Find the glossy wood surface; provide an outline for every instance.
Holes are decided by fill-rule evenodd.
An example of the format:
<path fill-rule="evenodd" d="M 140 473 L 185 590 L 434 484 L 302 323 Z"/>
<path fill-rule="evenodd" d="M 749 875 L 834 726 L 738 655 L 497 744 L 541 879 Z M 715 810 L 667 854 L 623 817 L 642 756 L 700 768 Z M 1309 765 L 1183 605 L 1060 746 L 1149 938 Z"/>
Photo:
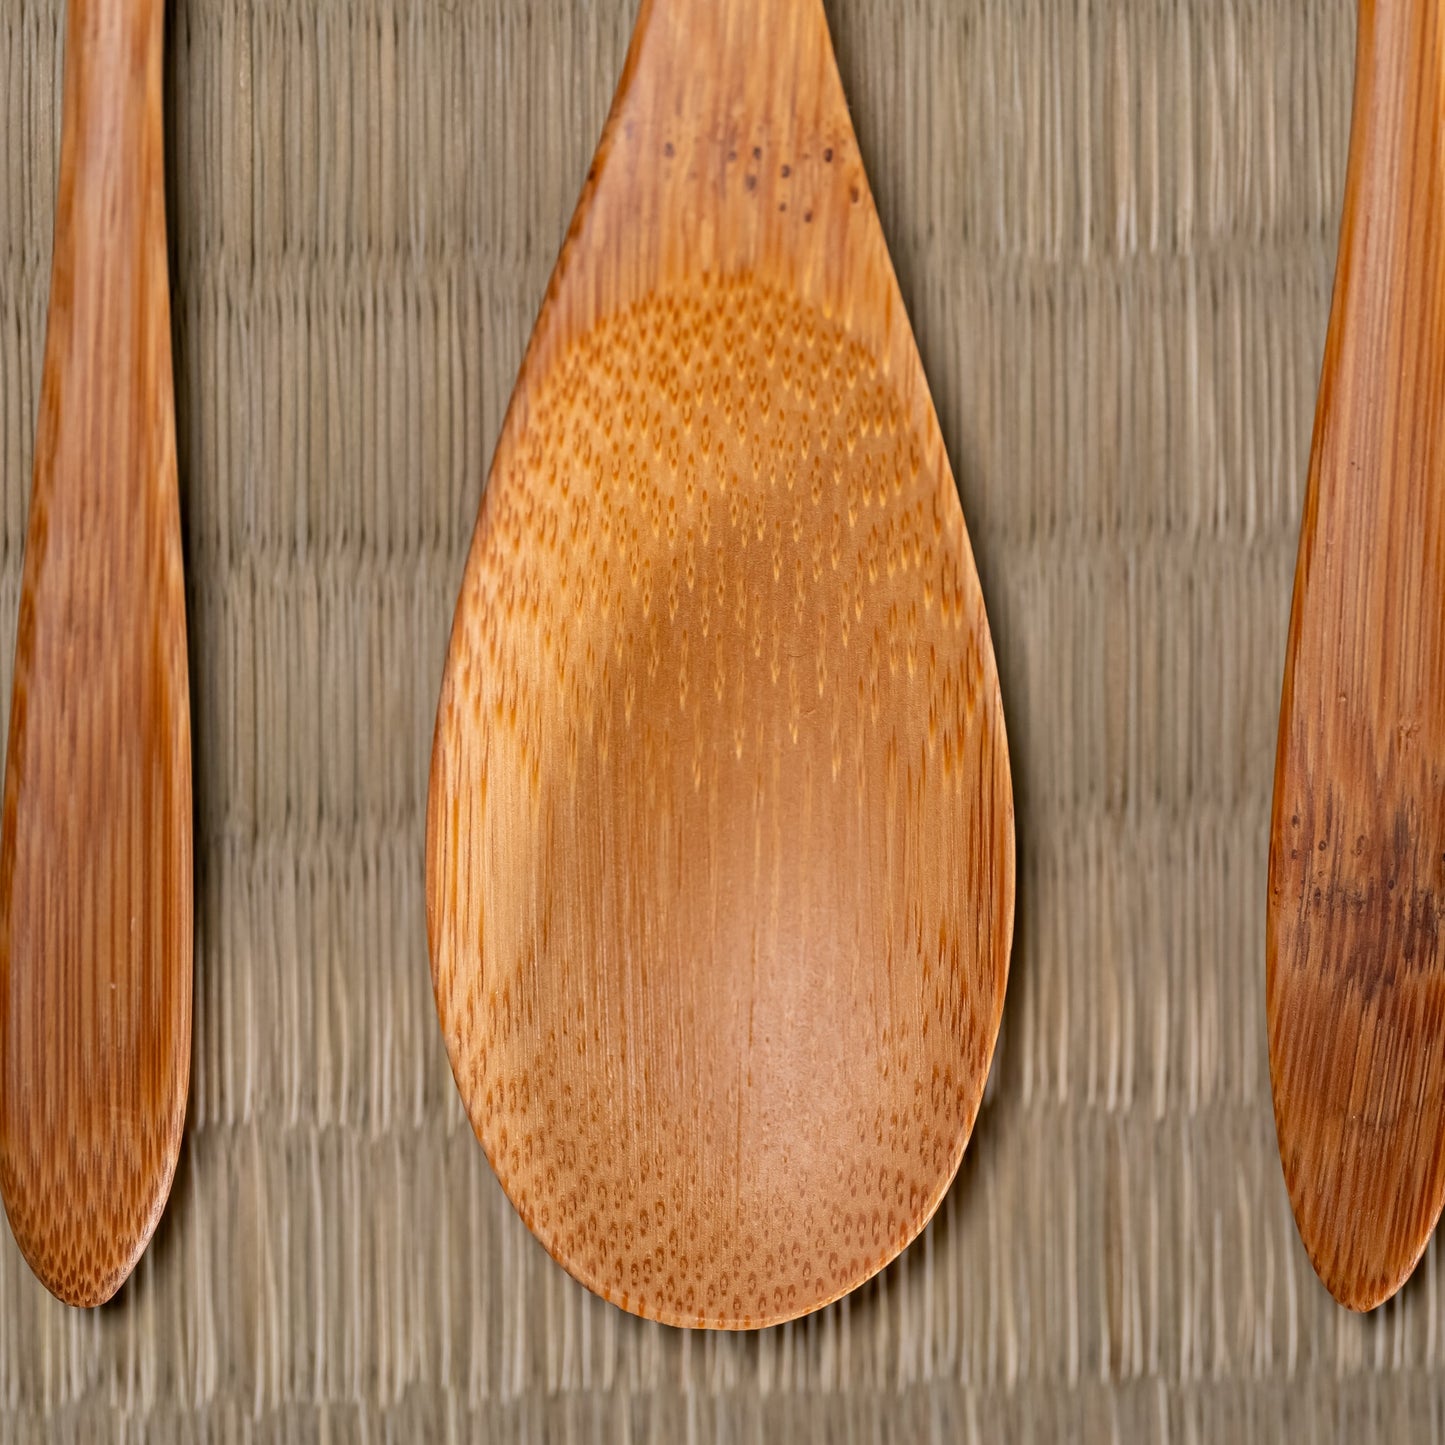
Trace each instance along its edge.
<path fill-rule="evenodd" d="M 457 608 L 437 721 L 427 823 L 428 920 L 437 1006 L 458 1089 L 509 1198 L 552 1255 L 587 1286 L 632 1312 L 678 1324 L 741 1328 L 789 1319 L 831 1301 L 884 1266 L 921 1230 L 954 1177 L 974 1122 L 1000 1022 L 1013 922 L 1013 798 L 994 656 L 958 494 L 875 211 L 818 0 L 644 1 L 612 113 L 536 325 L 491 470 Z"/>
<path fill-rule="evenodd" d="M 11 709 L 0 870 L 0 1188 L 18 1245 L 41 1281 L 66 1302 L 92 1306 L 110 1297 L 131 1271 L 157 1224 L 173 1178 L 186 1108 L 192 990 L 192 896 L 189 702 L 173 411 L 161 118 L 163 7 L 159 0 L 69 0 L 62 146 L 49 314 Z"/>
<path fill-rule="evenodd" d="M 1354 117 L 1341 239 L 1297 569 L 1280 726 L 1270 859 L 1267 1000 L 1275 1115 L 1284 1172 L 1301 1237 L 1323 1282 L 1344 1305 L 1370 1309 L 1399 1289 L 1423 1251 L 1445 1199 L 1445 971 L 1438 938 L 1445 888 L 1445 194 L 1445 38 L 1439 6 L 1426 0 L 1360 6 Z"/>

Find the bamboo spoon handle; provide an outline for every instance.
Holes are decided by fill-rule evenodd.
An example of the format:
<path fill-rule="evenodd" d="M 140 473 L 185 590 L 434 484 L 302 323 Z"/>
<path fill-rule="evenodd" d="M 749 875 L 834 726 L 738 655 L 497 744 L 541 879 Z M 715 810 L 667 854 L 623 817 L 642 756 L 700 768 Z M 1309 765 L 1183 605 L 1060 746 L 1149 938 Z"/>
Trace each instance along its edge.
<path fill-rule="evenodd" d="M 617 299 L 567 285 L 572 270 L 603 270 L 623 294 L 717 270 L 780 267 L 782 279 L 806 296 L 825 298 L 847 323 L 857 308 L 893 285 L 892 263 L 873 216 L 869 189 L 819 0 L 644 0 L 616 100 L 548 295 L 551 331 L 564 336 L 593 322 L 600 305 Z M 914 345 L 905 316 L 891 316 L 889 368 L 901 372 L 913 361 Z M 532 370 L 551 360 L 549 351 L 527 358 Z"/>
<path fill-rule="evenodd" d="M 173 410 L 161 118 L 163 0 L 69 0 L 62 142 L 48 326 L 18 633 L 0 853 L 0 1187 L 19 1247 L 41 1280 L 59 1297 L 80 1305 L 104 1301 L 129 1273 L 159 1219 L 173 1175 L 185 1111 L 190 1039 L 192 915 L 189 707 Z"/>
<path fill-rule="evenodd" d="M 1320 1276 L 1342 1303 L 1371 1308 L 1399 1287 L 1421 1254 L 1445 1196 L 1445 965 L 1438 947 L 1445 893 L 1445 226 L 1445 23 L 1436 0 L 1361 0 L 1353 125 L 1336 282 L 1321 382 L 1286 664 L 1271 840 L 1267 992 L 1272 1076 L 1281 1158 L 1300 1232 Z"/>

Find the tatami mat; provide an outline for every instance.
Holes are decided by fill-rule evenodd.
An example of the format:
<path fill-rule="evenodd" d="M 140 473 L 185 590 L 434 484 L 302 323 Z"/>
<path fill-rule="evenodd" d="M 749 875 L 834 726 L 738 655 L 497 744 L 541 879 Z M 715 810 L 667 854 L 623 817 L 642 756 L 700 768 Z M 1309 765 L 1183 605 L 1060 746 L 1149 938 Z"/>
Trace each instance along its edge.
<path fill-rule="evenodd" d="M 1346 159 L 1355 8 L 1344 0 L 831 0 L 828 9 L 861 142 L 957 474 L 995 633 L 1016 774 L 1019 862 L 1018 939 L 995 1077 L 964 1169 L 930 1230 L 878 1280 L 817 1317 L 756 1336 L 700 1337 L 639 1322 L 591 1297 L 545 1258 L 502 1197 L 454 1094 L 431 1001 L 422 904 L 423 809 L 431 727 L 450 614 L 483 478 L 517 366 L 620 67 L 635 0 L 174 0 L 167 57 L 179 449 L 189 577 L 198 857 L 195 1042 L 188 1136 L 169 1212 L 136 1277 L 109 1308 L 80 1315 L 50 1301 L 0 1231 L 0 1440 L 671 1442 L 1405 1441 L 1445 1438 L 1445 1303 L 1439 1250 L 1395 1303 L 1363 1320 L 1331 1304 L 1296 1240 L 1276 1158 L 1262 1016 L 1266 834 L 1285 621 Z M 42 347 L 59 130 L 60 0 L 0 0 L 0 683 L 7 697 Z"/>

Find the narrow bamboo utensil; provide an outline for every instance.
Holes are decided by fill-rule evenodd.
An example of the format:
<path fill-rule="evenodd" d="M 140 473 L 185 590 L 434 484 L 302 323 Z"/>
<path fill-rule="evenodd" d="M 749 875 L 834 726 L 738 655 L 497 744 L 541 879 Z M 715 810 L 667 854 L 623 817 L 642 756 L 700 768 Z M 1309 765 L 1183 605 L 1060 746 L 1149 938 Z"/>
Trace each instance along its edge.
<path fill-rule="evenodd" d="M 1438 944 L 1445 893 L 1445 30 L 1434 0 L 1361 1 L 1353 126 L 1335 290 L 1321 381 L 1285 671 L 1272 826 L 1267 941 L 1267 1009 L 1276 1124 L 1285 1177 L 1301 1237 L 1323 1282 L 1344 1305 L 1368 1310 L 1389 1297 L 1413 1270 L 1440 1213 L 1445 1191 L 1445 966 Z"/>
<path fill-rule="evenodd" d="M 183 1125 L 189 1067 L 192 969 L 192 903 L 189 705 L 173 411 L 161 121 L 163 0 L 69 0 L 61 159 L 48 326 L 19 622 L 0 846 L 0 1188 L 18 1245 L 39 1278 L 63 1301 L 90 1306 L 110 1297 L 130 1272 L 158 1222 L 173 1178 Z"/>
<path fill-rule="evenodd" d="M 973 1125 L 1001 1017 L 1013 918 L 1013 800 L 992 644 L 957 491 L 864 173 L 819 0 L 644 0 L 618 93 L 527 352 L 482 503 L 453 627 L 437 722 L 427 828 L 428 920 L 436 1001 L 455 1077 L 475 1129 L 512 1203 L 553 1256 L 587 1286 L 636 1314 L 688 1326 L 757 1327 L 817 1309 L 878 1271 L 923 1228 L 954 1176 Z"/>

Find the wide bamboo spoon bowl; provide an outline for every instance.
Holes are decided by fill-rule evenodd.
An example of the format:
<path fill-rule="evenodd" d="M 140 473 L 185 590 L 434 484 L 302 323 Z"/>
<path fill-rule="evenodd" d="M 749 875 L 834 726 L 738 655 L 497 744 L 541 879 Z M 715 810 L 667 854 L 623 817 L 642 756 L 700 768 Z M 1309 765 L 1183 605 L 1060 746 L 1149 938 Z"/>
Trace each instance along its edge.
<path fill-rule="evenodd" d="M 632 1312 L 679 1324 L 745 1328 L 785 1320 L 831 1301 L 882 1267 L 922 1229 L 954 1176 L 973 1124 L 996 1038 L 1007 973 L 1014 890 L 1012 797 L 994 654 L 958 496 L 857 148 L 819 0 L 644 0 L 614 106 L 531 340 L 489 476 L 455 617 L 436 727 L 427 828 L 428 923 L 437 1006 L 459 1091 L 505 1190 L 546 1249 L 584 1284 Z"/>
<path fill-rule="evenodd" d="M 162 0 L 69 0 L 61 157 L 48 327 L 21 598 L 0 849 L 0 1189 L 19 1248 L 40 1279 L 62 1300 L 88 1306 L 108 1299 L 130 1272 L 159 1220 L 172 1180 L 182 1133 L 189 1068 L 192 971 L 191 797 L 188 680 L 173 411 L 161 120 Z"/>
<path fill-rule="evenodd" d="M 1445 1192 L 1445 964 L 1440 952 L 1440 916 L 1445 897 L 1445 30 L 1434 0 L 1360 4 L 1353 124 L 1342 231 L 1296 575 L 1281 716 L 1271 841 L 1267 947 L 1267 1006 L 1275 1114 L 1284 1173 L 1300 1234 L 1321 1280 L 1343 1304 L 1366 1310 L 1389 1298 L 1415 1267 L 1439 1216 Z"/>

